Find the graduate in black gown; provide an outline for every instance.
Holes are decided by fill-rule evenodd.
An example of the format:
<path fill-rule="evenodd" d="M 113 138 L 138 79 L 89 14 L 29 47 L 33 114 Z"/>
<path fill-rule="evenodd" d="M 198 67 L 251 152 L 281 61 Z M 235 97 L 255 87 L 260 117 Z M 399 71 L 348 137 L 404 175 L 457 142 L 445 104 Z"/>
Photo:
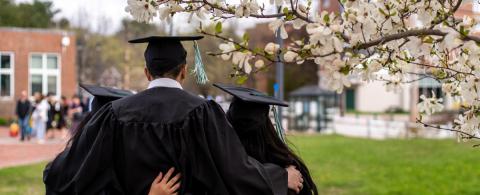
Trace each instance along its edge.
<path fill-rule="evenodd" d="M 58 170 L 61 170 L 62 163 L 70 151 L 69 147 L 71 147 L 72 142 L 78 139 L 82 132 L 81 131 L 86 124 L 91 118 L 93 114 L 106 104 L 112 101 L 129 96 L 134 94 L 129 91 L 123 90 L 97 86 L 91 85 L 84 85 L 80 84 L 81 87 L 94 96 L 94 98 L 92 102 L 89 106 L 88 112 L 83 120 L 81 121 L 76 130 L 67 144 L 66 150 L 59 154 L 55 160 L 48 164 L 44 171 L 44 175 L 45 181 L 51 181 L 59 178 L 55 178 L 58 174 Z M 173 175 L 174 168 L 170 168 L 166 174 L 160 173 L 152 183 L 150 188 L 149 195 L 175 195 L 181 183 L 179 180 L 181 176 L 181 174 Z M 57 194 L 54 190 L 49 189 L 49 187 L 47 184 L 46 195 Z M 56 171 L 49 172 L 53 169 Z"/>
<path fill-rule="evenodd" d="M 48 190 L 57 194 L 147 194 L 152 182 L 160 172 L 165 172 L 172 167 L 183 176 L 179 194 L 252 195 L 287 194 L 287 183 L 293 180 L 300 181 L 300 173 L 272 164 L 263 164 L 248 156 L 233 128 L 227 121 L 225 114 L 219 105 L 214 102 L 202 99 L 183 90 L 181 84 L 188 74 L 186 62 L 186 52 L 180 41 L 189 40 L 197 40 L 202 37 L 150 37 L 131 41 L 133 43 L 149 43 L 145 52 L 146 67 L 145 72 L 150 83 L 148 89 L 137 94 L 108 103 L 92 115 L 81 131 L 80 135 L 75 139 L 60 160 L 55 160 L 50 167 L 44 180 Z"/>
<path fill-rule="evenodd" d="M 66 162 L 70 161 L 75 152 L 75 146 L 72 150 L 72 144 L 76 144 L 82 134 L 82 130 L 96 112 L 105 105 L 110 102 L 128 96 L 133 95 L 133 93 L 129 91 L 91 85 L 81 84 L 79 86 L 94 96 L 94 98 L 85 117 L 73 131 L 70 140 L 67 142 L 65 150 L 60 153 L 52 162 L 48 163 L 44 171 L 43 179 L 46 185 L 46 195 L 69 194 L 74 194 L 71 189 L 60 189 L 60 186 L 69 186 L 68 180 L 74 177 L 74 171 L 70 170 L 66 170 Z"/>
<path fill-rule="evenodd" d="M 234 97 L 226 116 L 234 128 L 246 150 L 247 154 L 256 159 L 262 163 L 273 163 L 285 167 L 292 165 L 298 168 L 303 176 L 304 181 L 297 191 L 289 190 L 289 194 L 314 195 L 318 194 L 317 188 L 311 177 L 308 169 L 301 159 L 291 150 L 285 142 L 281 131 L 276 130 L 269 117 L 270 105 L 289 106 L 284 102 L 250 88 L 217 84 L 213 85 L 230 94 Z M 281 126 L 276 127 L 281 129 Z"/>

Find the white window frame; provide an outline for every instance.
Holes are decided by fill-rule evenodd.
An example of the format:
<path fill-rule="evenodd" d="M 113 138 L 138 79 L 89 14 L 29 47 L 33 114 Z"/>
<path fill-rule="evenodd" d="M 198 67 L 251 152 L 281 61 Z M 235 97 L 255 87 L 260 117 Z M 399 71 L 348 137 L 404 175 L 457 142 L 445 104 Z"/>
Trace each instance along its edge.
<path fill-rule="evenodd" d="M 0 68 L 0 74 L 9 74 L 10 76 L 10 95 L 8 96 L 0 96 L 0 100 L 11 100 L 13 99 L 15 90 L 14 91 L 15 76 L 14 72 L 15 68 L 15 57 L 14 52 L 2 51 L 0 51 L 0 58 L 1 56 L 6 54 L 10 56 L 10 69 L 4 69 Z"/>
<path fill-rule="evenodd" d="M 28 91 L 30 96 L 33 96 L 31 87 L 32 81 L 32 75 L 41 75 L 42 77 L 42 94 L 45 95 L 48 93 L 48 76 L 56 76 L 57 80 L 56 93 L 56 98 L 60 97 L 62 93 L 61 90 L 61 56 L 59 53 L 45 52 L 31 52 L 30 54 L 29 52 L 28 67 L 29 72 L 28 79 L 29 77 L 28 84 Z M 32 56 L 34 55 L 38 55 L 42 56 L 42 68 L 38 69 L 34 69 L 30 66 L 32 66 Z M 47 56 L 56 56 L 57 58 L 57 69 L 48 69 L 47 66 Z"/>

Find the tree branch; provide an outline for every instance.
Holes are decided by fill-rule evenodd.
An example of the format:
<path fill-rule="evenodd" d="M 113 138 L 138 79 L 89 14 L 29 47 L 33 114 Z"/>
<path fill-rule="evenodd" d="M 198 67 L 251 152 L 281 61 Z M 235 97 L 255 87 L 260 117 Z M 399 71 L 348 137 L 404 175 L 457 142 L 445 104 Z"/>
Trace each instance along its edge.
<path fill-rule="evenodd" d="M 260 56 L 272 62 L 277 62 L 276 60 L 272 59 L 269 57 L 263 54 L 256 52 L 253 50 L 243 45 L 242 44 L 235 41 L 229 39 L 225 37 L 223 37 L 217 34 L 213 34 L 205 31 L 204 30 L 200 30 L 200 33 L 205 35 L 214 37 L 220 39 L 224 41 L 233 43 L 242 49 L 245 50 L 252 52 L 252 54 L 256 56 Z"/>
<path fill-rule="evenodd" d="M 425 127 L 429 127 L 437 129 L 449 131 L 454 132 L 459 134 L 465 139 L 475 139 L 480 140 L 480 137 L 476 136 L 476 135 L 465 132 L 459 130 L 446 128 L 425 123 L 418 119 L 417 120 L 416 122 L 423 125 Z"/>
<path fill-rule="evenodd" d="M 364 43 L 359 44 L 353 48 L 358 49 L 365 49 L 369 48 L 373 46 L 380 45 L 392 41 L 396 40 L 410 37 L 415 36 L 426 36 L 430 35 L 437 36 L 441 36 L 443 37 L 449 34 L 440 30 L 432 29 L 417 29 L 415 30 L 411 30 L 390 35 L 387 35 L 381 38 Z M 477 42 L 475 43 L 480 43 L 480 37 L 474 36 L 469 36 L 471 35 L 467 36 L 459 37 L 463 40 L 471 40 Z"/>
<path fill-rule="evenodd" d="M 179 1 L 182 3 L 202 3 L 211 7 L 215 9 L 217 9 L 229 14 L 235 14 L 235 10 L 233 10 L 210 3 L 206 0 L 191 0 L 189 1 Z M 287 15 L 284 13 L 268 14 L 266 15 L 262 13 L 263 14 L 250 14 L 251 17 L 258 18 L 275 18 L 284 17 Z M 303 20 L 309 23 L 313 23 L 313 21 L 309 19 L 309 18 L 302 15 L 296 10 L 295 9 L 291 9 L 292 13 L 298 18 Z"/>

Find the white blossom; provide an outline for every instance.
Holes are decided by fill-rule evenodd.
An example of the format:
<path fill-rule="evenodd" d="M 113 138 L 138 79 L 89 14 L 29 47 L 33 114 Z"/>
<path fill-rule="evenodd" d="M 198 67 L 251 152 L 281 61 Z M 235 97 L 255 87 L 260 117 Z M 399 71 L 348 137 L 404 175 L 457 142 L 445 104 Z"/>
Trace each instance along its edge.
<path fill-rule="evenodd" d="M 456 84 L 450 83 L 443 83 L 442 86 L 442 92 L 447 93 L 445 94 L 450 95 L 458 91 L 458 88 L 454 85 Z"/>
<path fill-rule="evenodd" d="M 434 93 L 432 91 L 432 97 L 428 98 L 423 94 L 420 96 L 421 102 L 417 104 L 417 106 L 419 110 L 420 113 L 425 113 L 426 115 L 430 115 L 432 114 L 443 110 L 444 106 L 442 103 L 442 98 L 438 99 L 436 98 Z"/>
<path fill-rule="evenodd" d="M 252 57 L 252 53 L 250 52 L 234 52 L 233 54 L 232 61 L 235 65 L 239 65 L 237 66 L 242 69 L 248 74 L 251 72 L 252 68 L 250 62 L 249 62 Z"/>
<path fill-rule="evenodd" d="M 474 25 L 475 23 L 474 19 L 467 15 L 466 15 L 463 17 L 462 24 L 464 26 L 470 27 Z"/>
<path fill-rule="evenodd" d="M 241 2 L 236 9 L 235 16 L 240 17 L 248 17 L 252 14 L 256 14 L 260 9 L 260 8 L 256 0 L 241 0 Z"/>
<path fill-rule="evenodd" d="M 265 65 L 264 61 L 260 59 L 256 61 L 254 67 L 255 65 L 255 68 L 259 69 L 264 67 Z"/>
<path fill-rule="evenodd" d="M 470 111 L 468 111 L 463 115 L 459 115 L 459 117 L 458 118 L 454 120 L 455 127 L 453 127 L 457 130 L 460 130 L 464 132 L 466 132 L 470 134 L 475 134 L 479 132 L 480 126 L 480 118 L 474 113 Z"/>
<path fill-rule="evenodd" d="M 301 29 L 301 28 L 307 24 L 308 24 L 305 20 L 297 18 L 298 19 L 293 20 L 292 25 L 293 23 L 293 28 L 297 30 Z"/>
<path fill-rule="evenodd" d="M 440 45 L 440 48 L 445 50 L 449 50 L 449 51 L 453 49 L 454 48 L 458 47 L 462 42 L 459 38 L 459 37 L 458 33 L 454 32 L 452 32 L 448 34 L 444 37 L 444 39 Z"/>
<path fill-rule="evenodd" d="M 245 73 L 250 74 L 252 70 L 252 67 L 248 61 L 246 61 L 246 63 L 244 65 L 244 69 Z"/>
<path fill-rule="evenodd" d="M 402 74 L 397 73 L 397 74 L 392 75 L 386 80 L 388 80 L 385 85 L 386 85 L 386 91 L 391 91 L 395 93 L 399 92 L 401 88 L 403 80 L 404 79 Z"/>
<path fill-rule="evenodd" d="M 125 11 L 131 14 L 136 21 L 141 22 L 150 22 L 157 14 L 157 10 L 158 8 L 155 0 L 128 0 L 127 3 L 127 7 L 126 5 Z"/>
<path fill-rule="evenodd" d="M 298 54 L 298 53 L 291 51 L 287 51 L 284 55 L 283 57 L 286 62 L 293 62 L 297 60 Z"/>
<path fill-rule="evenodd" d="M 286 30 L 284 25 L 284 21 L 281 19 L 276 19 L 268 25 L 270 30 L 277 34 L 279 30 L 280 36 L 282 39 L 286 39 L 288 38 L 288 34 Z"/>
<path fill-rule="evenodd" d="M 271 55 L 273 55 L 277 53 L 280 48 L 281 47 L 277 44 L 271 42 L 269 43 L 265 46 L 265 52 Z"/>
<path fill-rule="evenodd" d="M 343 91 L 344 87 L 350 87 L 351 85 L 351 84 L 347 76 L 342 73 L 335 71 L 330 70 L 325 74 L 327 83 L 326 84 L 328 88 L 337 92 L 337 93 L 341 93 Z"/>
<path fill-rule="evenodd" d="M 219 48 L 222 52 L 221 58 L 224 60 L 229 60 L 231 58 L 232 54 L 231 52 L 236 50 L 235 45 L 231 42 L 227 42 L 229 43 L 223 43 L 219 45 Z"/>
<path fill-rule="evenodd" d="M 450 4 L 439 1 L 386 1 L 376 0 L 372 1 L 360 0 L 358 1 L 346 1 L 343 6 L 343 12 L 338 15 L 332 12 L 310 13 L 305 1 L 298 1 L 294 7 L 297 15 L 291 15 L 280 17 L 271 17 L 267 27 L 283 39 L 287 39 L 290 33 L 304 36 L 290 42 L 282 48 L 274 43 L 268 43 L 264 49 L 265 54 L 272 55 L 283 53 L 282 59 L 287 62 L 301 63 L 305 60 L 310 60 L 322 67 L 321 73 L 328 87 L 338 92 L 351 85 L 352 79 L 360 78 L 361 81 L 368 82 L 379 79 L 385 81 L 387 91 L 399 91 L 407 81 L 411 80 L 410 74 L 428 74 L 441 82 L 443 92 L 459 101 L 463 108 L 459 117 L 455 122 L 458 130 L 468 132 L 478 131 L 480 124 L 478 113 L 480 113 L 480 48 L 475 39 L 470 40 L 464 36 L 474 34 L 479 23 L 473 17 L 465 16 L 460 19 L 459 15 L 451 12 Z M 136 21 L 149 22 L 158 15 L 161 21 L 169 23 L 178 12 L 187 12 L 191 18 L 200 20 L 199 24 L 208 24 L 219 21 L 233 20 L 244 17 L 263 18 L 271 14 L 269 8 L 281 6 L 292 11 L 289 0 L 272 0 L 259 3 L 255 0 L 241 0 L 235 1 L 211 0 L 191 2 L 167 0 L 126 0 L 128 5 L 125 9 Z M 249 48 L 248 42 L 242 50 L 237 50 L 234 43 L 227 41 L 218 46 L 222 52 L 219 56 L 224 60 L 231 60 L 238 70 L 249 74 L 264 67 L 266 62 L 257 58 L 254 64 L 249 64 L 255 57 L 251 52 L 259 52 Z M 418 104 L 420 111 L 426 114 L 430 114 L 440 111 L 443 107 L 441 99 L 422 97 L 422 102 Z M 394 37 L 403 33 L 417 30 L 426 32 L 423 34 L 385 40 L 386 36 Z M 286 32 L 286 25 L 293 25 L 292 32 Z M 448 17 L 443 22 L 435 23 L 446 16 Z M 307 34 L 297 33 L 302 31 L 304 26 Z M 368 46 L 374 40 L 382 40 Z M 301 18 L 309 18 L 307 22 Z"/>

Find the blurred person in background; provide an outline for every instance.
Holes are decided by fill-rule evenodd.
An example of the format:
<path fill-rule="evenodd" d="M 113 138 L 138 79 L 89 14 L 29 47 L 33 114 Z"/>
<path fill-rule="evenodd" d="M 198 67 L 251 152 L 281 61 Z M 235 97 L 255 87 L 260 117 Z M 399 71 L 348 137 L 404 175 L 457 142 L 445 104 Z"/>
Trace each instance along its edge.
<path fill-rule="evenodd" d="M 67 99 L 65 96 L 62 96 L 60 100 L 56 103 L 55 108 L 57 115 L 56 129 L 60 131 L 61 133 L 62 139 L 66 138 L 67 133 L 66 128 L 67 130 L 67 125 L 68 111 L 69 107 Z"/>
<path fill-rule="evenodd" d="M 34 94 L 35 102 L 34 109 L 32 114 L 32 118 L 34 127 L 33 127 L 38 143 L 43 144 L 45 141 L 45 136 L 46 126 L 48 119 L 48 113 L 49 105 L 46 99 L 43 95 L 37 92 Z"/>
<path fill-rule="evenodd" d="M 54 137 L 55 132 L 53 131 L 55 126 L 56 126 L 56 122 L 55 117 L 57 112 L 55 108 L 56 100 L 55 101 L 55 96 L 53 93 L 49 92 L 47 95 L 48 110 L 47 115 L 46 132 L 46 137 L 49 139 L 53 139 Z"/>
<path fill-rule="evenodd" d="M 83 109 L 81 101 L 79 96 L 78 95 L 75 95 L 72 97 L 72 101 L 68 111 L 72 122 L 70 129 L 70 133 L 73 134 L 76 128 L 81 121 L 83 117 Z"/>
<path fill-rule="evenodd" d="M 21 96 L 17 102 L 16 107 L 16 116 L 18 117 L 18 121 L 21 131 L 20 141 L 29 140 L 30 140 L 30 125 L 29 125 L 31 110 L 32 112 L 32 107 L 31 103 L 28 99 L 27 92 L 22 90 L 21 95 Z"/>

